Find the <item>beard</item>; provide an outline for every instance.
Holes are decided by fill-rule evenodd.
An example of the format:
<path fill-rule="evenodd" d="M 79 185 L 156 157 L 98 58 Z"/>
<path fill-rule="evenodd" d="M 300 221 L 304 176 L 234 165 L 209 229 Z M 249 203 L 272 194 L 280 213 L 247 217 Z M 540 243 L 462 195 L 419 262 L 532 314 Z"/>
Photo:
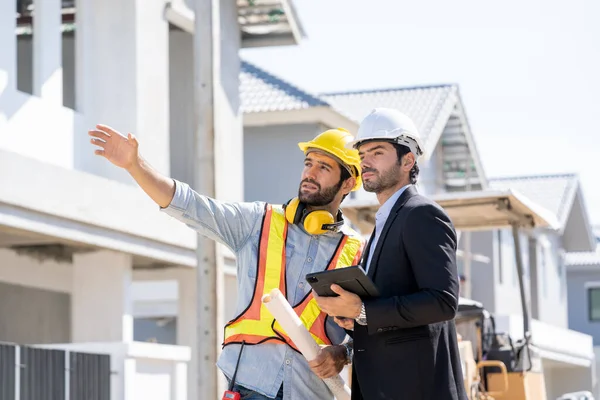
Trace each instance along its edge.
<path fill-rule="evenodd" d="M 371 168 L 367 168 L 363 169 L 363 173 L 370 172 L 374 173 L 374 175 L 369 181 L 363 180 L 363 186 L 366 192 L 373 192 L 377 194 L 394 187 L 399 183 L 401 174 L 401 166 L 396 162 L 393 167 L 385 171 L 381 172 Z"/>
<path fill-rule="evenodd" d="M 337 185 L 329 187 L 323 189 L 320 184 L 313 180 L 309 179 L 304 179 L 300 184 L 298 192 L 298 196 L 299 200 L 307 205 L 312 206 L 320 207 L 325 206 L 331 203 L 335 198 L 340 189 L 343 182 L 340 181 Z M 314 185 L 319 189 L 314 193 L 302 193 L 302 189 L 301 187 L 303 183 L 309 183 Z"/>

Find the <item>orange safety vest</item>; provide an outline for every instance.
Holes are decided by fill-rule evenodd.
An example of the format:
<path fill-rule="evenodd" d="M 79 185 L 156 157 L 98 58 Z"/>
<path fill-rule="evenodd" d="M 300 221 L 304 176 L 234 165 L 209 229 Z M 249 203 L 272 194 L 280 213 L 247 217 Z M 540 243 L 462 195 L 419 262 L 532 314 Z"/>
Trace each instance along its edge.
<path fill-rule="evenodd" d="M 282 208 L 268 204 L 262 224 L 259 246 L 257 279 L 252 299 L 248 307 L 237 317 L 227 323 L 225 327 L 223 347 L 229 344 L 235 343 L 258 344 L 268 342 L 287 344 L 298 351 L 294 344 L 261 301 L 263 295 L 270 293 L 271 289 L 278 288 L 286 297 L 286 290 L 285 247 L 288 224 Z M 317 343 L 321 345 L 327 345 L 332 344 L 326 333 L 325 324 L 327 314 L 320 310 L 311 290 L 299 303 L 293 306 L 294 310 Z M 356 232 L 350 231 L 351 235 L 344 234 L 326 270 L 346 267 L 358 264 L 364 247 L 364 240 Z"/>

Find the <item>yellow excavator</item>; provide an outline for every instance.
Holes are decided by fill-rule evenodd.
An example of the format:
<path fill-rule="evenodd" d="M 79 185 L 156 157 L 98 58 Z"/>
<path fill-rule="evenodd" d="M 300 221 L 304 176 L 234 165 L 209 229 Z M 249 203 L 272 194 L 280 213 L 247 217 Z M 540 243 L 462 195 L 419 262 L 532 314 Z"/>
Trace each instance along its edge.
<path fill-rule="evenodd" d="M 448 194 L 434 199 L 446 210 L 452 220 L 456 229 L 462 232 L 510 228 L 513 232 L 516 265 L 521 299 L 523 319 L 523 338 L 515 342 L 508 334 L 497 332 L 493 315 L 486 310 L 481 303 L 461 298 L 456 318 L 457 332 L 459 336 L 459 346 L 463 368 L 463 377 L 469 400 L 547 400 L 540 354 L 531 341 L 529 302 L 525 292 L 522 254 L 519 231 L 543 227 L 553 227 L 557 225 L 554 216 L 545 210 L 537 207 L 520 194 L 510 191 L 482 191 Z"/>

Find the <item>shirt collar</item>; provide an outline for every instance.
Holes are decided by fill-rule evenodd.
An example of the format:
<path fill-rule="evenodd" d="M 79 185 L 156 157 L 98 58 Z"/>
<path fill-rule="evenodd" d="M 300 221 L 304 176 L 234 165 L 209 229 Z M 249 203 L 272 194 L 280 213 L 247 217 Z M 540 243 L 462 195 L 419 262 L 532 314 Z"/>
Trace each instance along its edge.
<path fill-rule="evenodd" d="M 379 209 L 376 215 L 376 222 L 380 222 L 386 220 L 393 207 L 401 195 L 410 185 L 410 184 L 404 186 L 395 192 Z"/>

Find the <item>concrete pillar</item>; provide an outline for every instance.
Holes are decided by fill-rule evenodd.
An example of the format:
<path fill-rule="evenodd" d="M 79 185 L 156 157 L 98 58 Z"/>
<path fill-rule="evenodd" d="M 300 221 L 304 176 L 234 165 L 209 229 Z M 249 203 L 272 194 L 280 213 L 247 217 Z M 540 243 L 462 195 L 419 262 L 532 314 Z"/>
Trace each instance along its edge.
<path fill-rule="evenodd" d="M 132 270 L 132 260 L 130 255 L 109 251 L 98 251 L 89 253 L 75 254 L 73 262 L 73 288 L 71 301 L 72 337 L 72 342 L 133 342 L 133 326 L 131 292 Z"/>
<path fill-rule="evenodd" d="M 215 173 L 215 187 L 216 197 L 222 200 L 239 201 L 243 200 L 244 195 L 243 150 L 243 122 L 240 110 L 241 104 L 239 90 L 239 77 L 241 65 L 239 53 L 241 45 L 241 39 L 237 19 L 237 5 L 235 1 L 221 1 L 220 6 L 220 40 L 214 44 L 214 50 L 220 53 L 216 56 L 214 93 L 215 109 Z"/>
<path fill-rule="evenodd" d="M 222 200 L 240 201 L 244 199 L 243 148 L 243 122 L 240 110 L 241 104 L 239 93 L 239 77 L 241 65 L 239 54 L 241 42 L 237 20 L 237 7 L 234 1 L 222 1 L 219 6 L 220 10 L 220 40 L 213 44 L 215 54 L 215 78 L 214 91 L 215 113 L 215 173 L 217 177 L 227 177 L 227 179 L 215 179 L 215 187 L 216 197 Z M 194 80 L 194 58 L 193 37 L 188 33 L 174 30 L 170 35 L 171 112 L 171 132 L 172 176 L 177 179 L 192 183 L 194 174 L 193 163 L 189 162 L 194 156 L 194 115 L 193 111 L 194 97 L 193 86 Z"/>
<path fill-rule="evenodd" d="M 78 128 L 80 145 L 85 146 L 88 141 L 85 131 L 99 123 L 107 124 L 124 133 L 132 132 L 140 139 L 142 152 L 152 165 L 162 173 L 169 174 L 169 148 L 168 25 L 163 15 L 165 5 L 164 0 L 139 0 L 124 2 L 117 0 L 78 0 L 78 19 L 81 12 L 83 29 L 76 34 L 76 68 L 78 72 L 76 78 L 77 108 L 85 113 L 82 124 Z M 132 183 L 130 177 L 123 171 L 114 167 L 101 158 L 86 154 L 76 157 L 77 168 L 120 181 Z"/>
<path fill-rule="evenodd" d="M 188 376 L 187 382 L 188 384 L 188 399 L 197 399 L 197 349 L 196 334 L 197 324 L 196 301 L 196 269 L 182 269 L 177 272 L 178 284 L 178 292 L 179 296 L 178 301 L 177 330 L 177 344 L 190 347 L 192 356 L 187 368 Z"/>
<path fill-rule="evenodd" d="M 0 1 L 0 91 L 0 95 L 5 91 L 14 91 L 16 87 L 16 19 L 16 2 L 12 1 Z M 0 123 L 2 120 L 2 110 L 0 110 Z"/>
<path fill-rule="evenodd" d="M 63 85 L 62 52 L 61 11 L 61 0 L 34 0 L 34 8 L 35 12 L 33 21 L 33 94 L 43 98 L 54 103 L 58 106 L 62 106 L 63 102 Z"/>
<path fill-rule="evenodd" d="M 170 173 L 169 138 L 169 25 L 164 16 L 165 0 L 136 0 L 137 17 L 136 36 L 136 61 L 137 69 L 135 86 L 137 99 L 137 110 L 136 133 L 142 141 L 144 148 L 144 157 L 150 161 L 154 167 L 166 175 Z M 123 3 L 117 0 L 116 4 Z"/>
<path fill-rule="evenodd" d="M 93 4 L 91 0 L 75 0 L 76 14 L 75 29 L 76 33 L 74 47 L 74 67 L 75 73 L 74 82 L 75 110 L 83 115 L 87 110 L 87 106 L 91 106 L 90 102 L 93 98 L 92 94 L 88 91 L 93 88 L 93 82 L 89 82 L 92 77 L 92 72 L 90 64 L 93 63 L 88 54 L 91 50 L 93 36 L 92 35 L 93 27 L 92 22 Z M 89 129 L 91 126 L 85 126 L 81 123 L 81 127 L 75 131 L 83 134 L 85 129 Z M 87 135 L 75 135 L 83 138 L 87 141 Z M 78 158 L 76 153 L 75 158 Z"/>

